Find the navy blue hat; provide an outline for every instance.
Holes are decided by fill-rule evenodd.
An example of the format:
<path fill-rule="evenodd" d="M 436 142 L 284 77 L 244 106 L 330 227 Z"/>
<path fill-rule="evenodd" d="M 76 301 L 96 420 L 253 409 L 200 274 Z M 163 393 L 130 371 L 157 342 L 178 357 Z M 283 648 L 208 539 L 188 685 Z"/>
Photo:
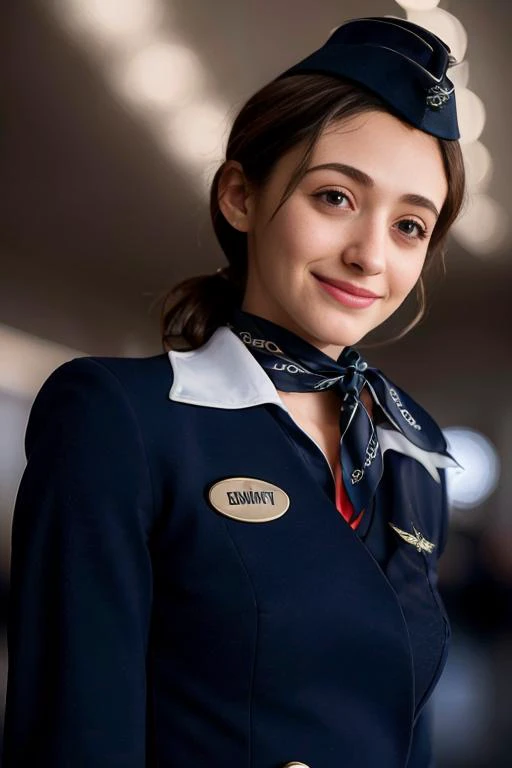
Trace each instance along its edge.
<path fill-rule="evenodd" d="M 454 140 L 460 137 L 457 120 L 454 85 L 446 76 L 447 68 L 455 63 L 446 44 L 430 31 L 408 21 L 392 17 L 369 17 L 349 21 L 337 28 L 322 47 L 285 72 L 280 77 L 304 73 L 322 73 L 341 77 L 358 83 L 376 94 L 400 116 L 419 129 L 440 138 Z"/>

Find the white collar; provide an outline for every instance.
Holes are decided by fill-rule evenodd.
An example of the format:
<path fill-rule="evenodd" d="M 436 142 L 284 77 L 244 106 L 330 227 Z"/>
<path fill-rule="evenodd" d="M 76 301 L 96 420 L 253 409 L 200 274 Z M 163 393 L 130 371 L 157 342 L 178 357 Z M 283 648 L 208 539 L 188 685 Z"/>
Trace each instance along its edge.
<path fill-rule="evenodd" d="M 288 412 L 273 383 L 242 341 L 228 327 L 224 326 L 217 329 L 206 344 L 197 349 L 185 352 L 169 351 L 168 355 L 174 374 L 173 382 L 169 395 L 171 400 L 192 405 L 224 409 L 241 409 L 269 403 L 274 404 Z M 457 463 L 445 455 L 427 451 L 415 446 L 395 428 L 376 426 L 382 453 L 390 449 L 413 458 L 420 462 L 436 481 L 440 482 L 438 468 L 457 467 Z"/>
<path fill-rule="evenodd" d="M 198 349 L 185 352 L 169 351 L 168 355 L 174 372 L 174 380 L 169 396 L 171 400 L 201 406 L 226 409 L 240 409 L 268 403 L 273 403 L 285 409 L 285 406 L 271 380 L 241 340 L 226 326 L 217 329 L 207 343 Z"/>

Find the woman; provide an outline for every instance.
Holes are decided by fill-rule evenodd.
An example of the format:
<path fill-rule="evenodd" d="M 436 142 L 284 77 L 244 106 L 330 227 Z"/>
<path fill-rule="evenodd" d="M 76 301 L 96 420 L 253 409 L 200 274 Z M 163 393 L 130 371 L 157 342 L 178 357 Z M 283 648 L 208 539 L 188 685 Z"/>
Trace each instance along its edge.
<path fill-rule="evenodd" d="M 449 627 L 436 588 L 436 562 L 445 542 L 447 519 L 443 468 L 452 463 L 439 428 L 418 405 L 350 347 L 390 316 L 416 286 L 421 298 L 424 269 L 441 255 L 445 237 L 461 206 L 464 182 L 447 48 L 432 34 L 403 20 L 358 19 L 341 26 L 321 49 L 257 93 L 239 113 L 212 189 L 212 222 L 230 265 L 212 276 L 189 280 L 172 291 L 164 315 L 164 339 L 170 354 L 144 360 L 78 359 L 62 367 L 45 384 L 34 405 L 27 432 L 28 465 L 20 488 L 13 528 L 12 590 L 5 765 L 87 768 L 208 767 L 423 768 L 432 763 L 424 706 L 443 668 Z"/>

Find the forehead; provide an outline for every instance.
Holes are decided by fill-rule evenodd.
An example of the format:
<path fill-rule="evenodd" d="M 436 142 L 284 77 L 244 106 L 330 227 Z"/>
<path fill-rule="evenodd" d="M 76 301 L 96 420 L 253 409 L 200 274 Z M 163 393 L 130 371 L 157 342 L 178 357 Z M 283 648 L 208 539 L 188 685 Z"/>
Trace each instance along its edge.
<path fill-rule="evenodd" d="M 338 163 L 355 167 L 371 178 L 376 192 L 381 194 L 391 201 L 407 195 L 421 195 L 430 199 L 440 211 L 443 206 L 448 189 L 445 169 L 440 147 L 437 139 L 412 127 L 386 112 L 371 111 L 348 119 L 337 121 L 328 126 L 318 138 L 308 163 L 308 168 L 329 163 Z M 308 142 L 304 142 L 281 157 L 263 188 L 263 196 L 273 205 L 282 198 L 304 156 Z M 334 171 L 323 171 L 306 175 L 299 185 L 332 184 L 343 184 L 343 177 Z"/>
<path fill-rule="evenodd" d="M 377 191 L 397 197 L 407 194 L 415 194 L 427 196 L 441 209 L 447 193 L 447 182 L 442 153 L 437 139 L 405 123 L 386 112 L 371 111 L 346 120 L 336 122 L 327 127 L 317 140 L 307 168 L 328 163 L 339 163 L 355 167 L 371 178 Z M 297 147 L 283 164 L 293 168 L 304 151 L 304 147 Z M 308 182 L 320 181 L 320 173 L 308 175 Z M 326 176 L 334 181 L 337 174 L 333 171 L 326 171 Z"/>

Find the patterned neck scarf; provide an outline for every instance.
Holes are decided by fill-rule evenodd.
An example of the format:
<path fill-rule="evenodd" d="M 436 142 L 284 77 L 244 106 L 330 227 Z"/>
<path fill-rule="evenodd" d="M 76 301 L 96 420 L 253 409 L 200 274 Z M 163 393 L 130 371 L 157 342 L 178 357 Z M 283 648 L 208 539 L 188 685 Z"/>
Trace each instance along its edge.
<path fill-rule="evenodd" d="M 342 402 L 340 413 L 340 457 L 344 484 L 356 517 L 366 509 L 378 486 L 383 470 L 383 459 L 374 422 L 361 399 L 362 388 L 367 388 L 378 411 L 415 446 L 424 450 L 449 455 L 443 434 L 433 419 L 408 395 L 393 384 L 378 370 L 369 366 L 355 349 L 346 347 L 336 361 L 293 333 L 263 318 L 237 310 L 230 325 L 231 329 L 243 342 L 268 375 L 278 390 L 286 392 L 315 392 L 333 389 L 340 394 Z"/>

